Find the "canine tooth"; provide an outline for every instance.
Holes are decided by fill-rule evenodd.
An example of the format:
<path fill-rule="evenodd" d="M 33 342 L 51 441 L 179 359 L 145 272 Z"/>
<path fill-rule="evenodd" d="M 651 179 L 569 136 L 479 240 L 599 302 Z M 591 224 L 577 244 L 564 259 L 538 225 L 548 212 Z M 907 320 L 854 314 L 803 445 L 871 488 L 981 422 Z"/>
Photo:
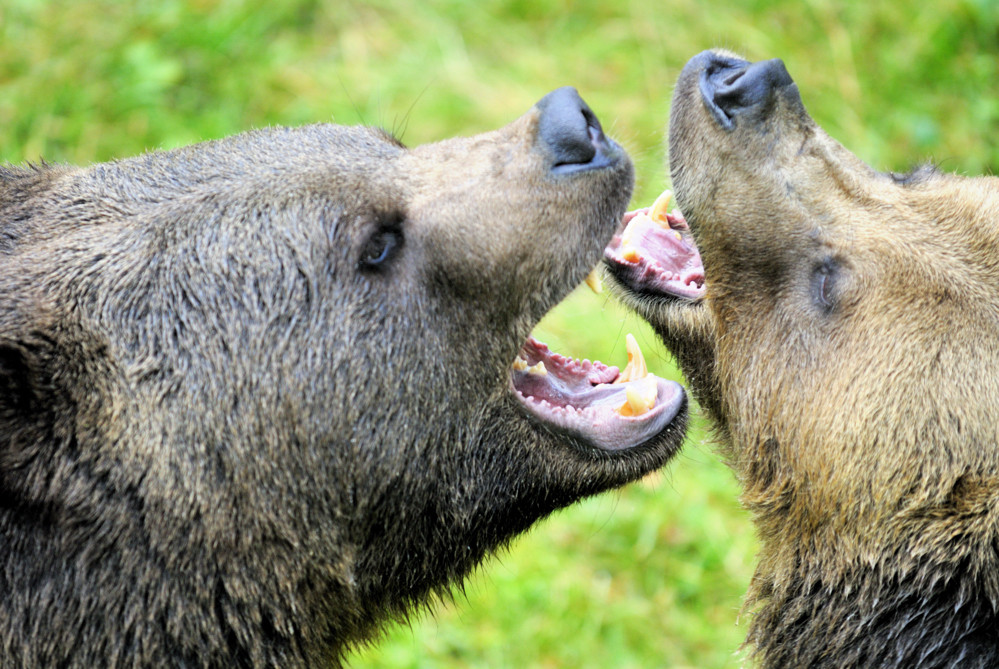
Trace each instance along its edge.
<path fill-rule="evenodd" d="M 653 379 L 642 379 L 627 386 L 625 390 L 626 394 L 626 402 L 618 409 L 618 413 L 623 416 L 639 416 L 649 411 L 654 408 L 658 390 L 657 385 Z"/>
<path fill-rule="evenodd" d="M 640 222 L 649 218 L 647 214 L 638 212 L 625 228 L 620 237 L 620 254 L 622 258 L 629 262 L 638 262 L 640 255 L 635 244 L 632 241 Z"/>
<path fill-rule="evenodd" d="M 586 278 L 585 282 L 595 294 L 602 294 L 602 280 L 597 267 L 594 267 Z"/>
<path fill-rule="evenodd" d="M 649 211 L 649 217 L 661 225 L 669 227 L 667 216 L 667 210 L 672 197 L 672 192 L 669 190 L 665 190 L 657 197 Z"/>
<path fill-rule="evenodd" d="M 626 350 L 628 358 L 628 362 L 625 368 L 620 374 L 616 383 L 621 383 L 646 378 L 649 374 L 646 362 L 637 341 L 631 333 L 626 334 Z"/>
<path fill-rule="evenodd" d="M 629 262 L 636 262 L 640 259 L 640 255 L 635 247 L 631 246 L 627 246 L 621 250 L 621 257 Z"/>
<path fill-rule="evenodd" d="M 535 366 L 527 367 L 526 371 L 530 374 L 538 375 L 543 376 L 547 374 L 547 370 L 543 362 L 544 361 L 539 361 Z"/>
<path fill-rule="evenodd" d="M 632 238 L 639 226 L 637 225 L 642 219 L 646 219 L 649 217 L 644 213 L 637 213 L 633 219 L 629 223 L 622 232 L 621 237 L 621 247 L 627 247 L 632 246 Z"/>
<path fill-rule="evenodd" d="M 522 357 L 518 356 L 513 363 L 512 367 L 516 371 L 524 371 L 528 369 L 528 365 L 526 361 Z"/>

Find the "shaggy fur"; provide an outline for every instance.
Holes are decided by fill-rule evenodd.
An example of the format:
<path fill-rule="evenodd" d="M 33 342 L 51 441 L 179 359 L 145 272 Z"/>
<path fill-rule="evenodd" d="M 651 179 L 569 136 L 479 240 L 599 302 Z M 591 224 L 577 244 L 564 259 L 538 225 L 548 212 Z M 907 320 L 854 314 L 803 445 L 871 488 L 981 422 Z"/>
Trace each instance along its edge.
<path fill-rule="evenodd" d="M 999 287 L 999 180 L 990 177 L 964 178 L 923 167 L 906 176 L 876 172 L 835 142 L 806 114 L 797 89 L 778 60 L 753 65 L 727 52 L 706 52 L 689 61 L 676 84 L 670 121 L 670 170 L 678 205 L 687 218 L 703 260 L 707 292 L 699 302 L 637 293 L 625 284 L 623 296 L 652 323 L 687 375 L 693 391 L 717 426 L 724 454 L 744 488 L 743 501 L 754 517 L 762 547 L 746 605 L 754 612 L 747 639 L 758 661 L 766 667 L 991 667 L 999 665 Z"/>
<path fill-rule="evenodd" d="M 493 550 L 546 514 L 588 495 L 630 481 L 662 465 L 682 439 L 682 420 L 643 447 L 611 453 L 550 430 L 521 409 L 510 391 L 510 365 L 535 322 L 585 277 L 618 222 L 632 190 L 632 165 L 622 150 L 603 140 L 592 114 L 579 99 L 583 139 L 551 132 L 549 104 L 492 133 L 408 149 L 379 129 L 325 125 L 268 130 L 92 167 L 13 167 L 0 169 L 0 664 L 4 666 L 318 667 L 338 663 L 349 646 L 373 636 L 377 623 L 445 591 Z M 606 164 L 555 174 L 577 142 L 604 142 Z M 563 92 L 561 114 L 576 94 Z"/>

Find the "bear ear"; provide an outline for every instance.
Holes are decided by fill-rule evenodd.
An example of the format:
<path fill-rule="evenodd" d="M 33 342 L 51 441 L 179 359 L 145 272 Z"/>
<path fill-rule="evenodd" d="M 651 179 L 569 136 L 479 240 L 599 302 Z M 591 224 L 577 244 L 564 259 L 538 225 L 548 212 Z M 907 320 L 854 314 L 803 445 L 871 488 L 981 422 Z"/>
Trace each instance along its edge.
<path fill-rule="evenodd" d="M 51 437 L 53 406 L 56 396 L 52 367 L 51 345 L 43 342 L 23 342 L 0 337 L 0 472 L 26 464 Z"/>
<path fill-rule="evenodd" d="M 33 355 L 28 348 L 14 341 L 0 339 L 0 408 L 6 414 L 23 414 L 31 410 L 38 396 L 33 360 Z"/>

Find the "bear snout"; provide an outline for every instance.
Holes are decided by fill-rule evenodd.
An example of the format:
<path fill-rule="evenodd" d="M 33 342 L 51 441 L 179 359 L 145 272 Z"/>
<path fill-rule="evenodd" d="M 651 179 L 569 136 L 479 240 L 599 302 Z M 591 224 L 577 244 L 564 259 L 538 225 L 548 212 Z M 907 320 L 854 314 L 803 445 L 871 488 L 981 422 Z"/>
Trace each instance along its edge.
<path fill-rule="evenodd" d="M 552 172 L 565 173 L 604 167 L 615 163 L 619 152 L 616 145 L 604 135 L 600 121 L 574 88 L 564 87 L 545 95 L 536 105 L 540 115 L 538 123 L 538 141 L 552 157 Z"/>
<path fill-rule="evenodd" d="M 775 97 L 784 89 L 794 84 L 782 60 L 774 59 L 754 63 L 719 52 L 707 51 L 691 60 L 691 64 L 700 69 L 699 84 L 700 93 L 705 105 L 718 124 L 725 130 L 732 130 L 736 125 L 738 118 L 763 118 L 772 107 Z"/>

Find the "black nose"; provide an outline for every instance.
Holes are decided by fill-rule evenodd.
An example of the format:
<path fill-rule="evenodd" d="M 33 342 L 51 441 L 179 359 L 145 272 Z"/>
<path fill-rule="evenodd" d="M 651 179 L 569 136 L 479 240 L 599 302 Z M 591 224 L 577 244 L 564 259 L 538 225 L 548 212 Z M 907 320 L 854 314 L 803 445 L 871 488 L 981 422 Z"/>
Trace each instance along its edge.
<path fill-rule="evenodd" d="M 535 106 L 540 112 L 538 138 L 552 157 L 552 170 L 558 172 L 567 172 L 600 167 L 610 163 L 607 152 L 612 145 L 604 135 L 599 120 L 573 87 L 564 87 L 551 92 L 542 98 Z"/>
<path fill-rule="evenodd" d="M 695 58 L 703 59 L 700 81 L 700 90 L 705 103 L 721 126 L 731 130 L 740 116 L 767 114 L 776 96 L 781 90 L 793 85 L 793 81 L 780 58 L 754 63 L 711 52 L 706 52 Z"/>

